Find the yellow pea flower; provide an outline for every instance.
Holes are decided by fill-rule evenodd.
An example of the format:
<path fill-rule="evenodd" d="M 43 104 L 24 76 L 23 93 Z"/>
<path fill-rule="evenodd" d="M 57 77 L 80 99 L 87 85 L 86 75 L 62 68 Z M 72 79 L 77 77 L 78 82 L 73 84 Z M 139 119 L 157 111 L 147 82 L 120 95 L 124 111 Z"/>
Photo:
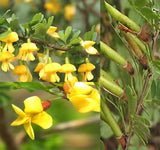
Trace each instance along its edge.
<path fill-rule="evenodd" d="M 15 126 L 24 125 L 24 127 L 27 133 L 32 140 L 36 139 L 35 138 L 33 129 L 31 125 L 31 122 L 40 126 L 41 128 L 46 129 L 50 128 L 52 125 L 52 118 L 49 114 L 45 112 L 42 104 L 40 98 L 36 96 L 32 96 L 24 100 L 24 107 L 25 105 L 24 111 L 22 110 L 18 107 L 12 104 L 12 106 L 14 110 L 19 116 L 16 120 L 11 123 L 11 126 Z"/>
<path fill-rule="evenodd" d="M 91 54 L 96 54 L 99 52 L 92 46 L 96 43 L 92 41 L 81 41 L 80 43 L 82 47 L 86 50 L 87 53 L 93 55 Z"/>
<path fill-rule="evenodd" d="M 60 80 L 59 75 L 58 77 L 57 72 L 61 69 L 61 65 L 58 63 L 53 62 L 55 63 L 50 63 L 45 65 L 43 69 L 40 70 L 39 74 L 40 78 L 49 82 L 59 82 Z"/>
<path fill-rule="evenodd" d="M 18 59 L 19 59 L 27 61 L 27 60 L 32 61 L 36 60 L 35 59 L 34 54 L 33 56 L 33 52 L 34 52 L 39 50 L 36 45 L 37 44 L 29 42 L 27 43 L 23 43 L 20 48 L 18 56 L 17 55 Z"/>
<path fill-rule="evenodd" d="M 14 57 L 14 54 L 13 54 L 8 51 L 2 51 L 0 54 L 0 61 L 2 62 L 1 69 L 5 72 L 9 71 L 9 68 L 14 69 L 14 66 L 9 62 L 13 61 Z"/>
<path fill-rule="evenodd" d="M 78 72 L 85 72 L 84 79 L 85 83 L 87 80 L 89 81 L 93 79 L 94 77 L 92 73 L 90 72 L 95 69 L 95 66 L 94 65 L 90 63 L 85 63 L 87 64 L 81 64 L 78 69 Z"/>
<path fill-rule="evenodd" d="M 45 65 L 43 63 L 39 62 L 34 70 L 34 72 L 38 72 L 43 69 Z"/>
<path fill-rule="evenodd" d="M 64 12 L 66 20 L 71 21 L 72 21 L 74 16 L 76 12 L 76 8 L 75 5 L 71 4 L 67 5 L 65 7 L 65 12 Z"/>
<path fill-rule="evenodd" d="M 48 30 L 47 29 L 47 33 L 51 36 L 56 39 L 59 39 L 60 37 L 57 32 L 55 32 L 57 29 L 58 28 L 54 26 L 50 26 Z"/>
<path fill-rule="evenodd" d="M 68 81 L 72 81 L 74 79 L 74 75 L 73 77 L 72 72 L 76 71 L 76 67 L 74 65 L 70 64 L 64 64 L 63 66 L 62 64 L 61 70 L 59 72 L 65 73 L 65 77 L 64 81 L 67 82 Z"/>
<path fill-rule="evenodd" d="M 44 8 L 49 12 L 55 14 L 59 13 L 61 10 L 61 3 L 56 0 L 50 0 L 49 2 L 45 3 Z"/>
<path fill-rule="evenodd" d="M 18 41 L 19 40 L 18 35 L 16 32 L 12 32 L 8 34 L 5 38 L 1 39 L 1 41 L 6 43 L 3 49 L 3 51 L 7 51 L 7 50 L 11 53 L 13 53 L 15 50 L 15 48 L 14 48 L 12 43 Z"/>
<path fill-rule="evenodd" d="M 75 82 L 74 86 L 71 89 L 70 93 L 68 94 L 67 95 L 68 98 L 74 106 L 78 112 L 82 113 L 86 113 L 92 111 L 100 112 L 100 95 L 98 91 L 84 82 Z"/>
<path fill-rule="evenodd" d="M 18 81 L 21 82 L 31 82 L 32 80 L 32 76 L 28 68 L 24 65 L 18 65 L 20 66 L 16 66 L 13 71 L 14 76 L 15 75 L 19 75 L 19 77 Z"/>

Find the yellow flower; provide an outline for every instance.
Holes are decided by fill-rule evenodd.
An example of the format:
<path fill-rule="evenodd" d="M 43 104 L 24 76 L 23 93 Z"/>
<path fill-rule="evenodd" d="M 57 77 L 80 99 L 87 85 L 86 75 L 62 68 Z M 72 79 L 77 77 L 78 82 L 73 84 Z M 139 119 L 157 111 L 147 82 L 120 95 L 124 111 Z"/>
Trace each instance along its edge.
<path fill-rule="evenodd" d="M 72 72 L 76 71 L 76 67 L 74 65 L 70 64 L 64 64 L 63 66 L 62 64 L 61 70 L 59 72 L 65 73 L 65 80 L 63 81 L 66 81 L 64 82 L 71 81 L 74 79 L 74 75 L 73 77 Z"/>
<path fill-rule="evenodd" d="M 83 48 L 85 49 L 88 54 L 96 54 L 99 52 L 92 46 L 96 43 L 92 41 L 81 41 L 80 43 Z"/>
<path fill-rule="evenodd" d="M 48 63 L 50 64 L 46 64 L 44 67 L 44 68 L 41 69 L 39 73 L 40 78 L 42 78 L 42 79 L 47 81 L 50 82 L 59 82 L 60 80 L 59 75 L 58 77 L 57 72 L 61 69 L 61 65 L 58 63 Z"/>
<path fill-rule="evenodd" d="M 0 0 L 0 5 L 4 7 L 8 7 L 9 3 L 9 0 Z"/>
<path fill-rule="evenodd" d="M 35 59 L 34 55 L 33 54 L 34 51 L 38 51 L 39 50 L 36 45 L 37 44 L 29 42 L 27 43 L 23 43 L 20 48 L 18 56 L 17 55 L 18 59 L 19 59 L 27 61 L 27 60 L 34 61 Z"/>
<path fill-rule="evenodd" d="M 31 125 L 31 122 L 38 125 L 44 129 L 47 129 L 51 127 L 52 125 L 52 118 L 49 114 L 44 111 L 43 106 L 39 97 L 35 96 L 33 96 L 24 100 L 24 104 L 25 108 L 23 112 L 19 107 L 18 107 L 12 104 L 12 106 L 14 110 L 19 116 L 16 120 L 11 123 L 11 126 L 15 126 L 24 125 L 24 127 L 27 133 L 32 140 L 34 140 L 34 133 L 33 129 Z"/>
<path fill-rule="evenodd" d="M 47 29 L 47 33 L 51 36 L 56 39 L 59 39 L 60 37 L 57 32 L 55 32 L 57 29 L 58 28 L 54 26 L 50 26 L 48 30 Z"/>
<path fill-rule="evenodd" d="M 39 62 L 34 70 L 34 72 L 38 72 L 44 68 L 44 64 L 40 62 Z"/>
<path fill-rule="evenodd" d="M 49 2 L 45 3 L 44 8 L 47 9 L 48 12 L 55 14 L 59 13 L 61 10 L 61 3 L 56 0 L 52 0 Z"/>
<path fill-rule="evenodd" d="M 70 5 L 66 5 L 65 8 L 65 12 L 64 12 L 66 20 L 71 21 L 72 21 L 74 16 L 76 12 L 76 8 L 75 5 L 71 4 Z"/>
<path fill-rule="evenodd" d="M 8 34 L 5 38 L 1 39 L 1 41 L 6 43 L 6 44 L 3 49 L 3 51 L 7 51 L 7 50 L 11 53 L 13 53 L 15 50 L 15 48 L 14 48 L 12 43 L 18 41 L 19 40 L 18 35 L 16 32 L 12 32 Z"/>
<path fill-rule="evenodd" d="M 82 113 L 86 113 L 92 111 L 100 112 L 100 95 L 98 91 L 84 82 L 75 82 L 75 83 L 69 95 L 68 93 L 67 96 L 68 98 L 74 106 L 78 112 Z"/>
<path fill-rule="evenodd" d="M 90 72 L 95 69 L 95 66 L 94 65 L 90 63 L 85 63 L 87 64 L 81 64 L 78 69 L 78 72 L 85 72 L 84 79 L 85 83 L 87 80 L 89 81 L 93 79 L 94 77 L 92 73 Z"/>
<path fill-rule="evenodd" d="M 0 61 L 2 62 L 1 69 L 5 72 L 9 71 L 9 68 L 14 69 L 14 66 L 10 63 L 14 58 L 14 54 L 11 53 L 7 51 L 2 51 L 0 54 Z"/>
<path fill-rule="evenodd" d="M 19 77 L 18 81 L 21 82 L 31 82 L 32 80 L 32 76 L 28 68 L 24 65 L 18 65 L 20 66 L 16 66 L 13 71 L 14 76 L 15 75 L 19 75 Z"/>

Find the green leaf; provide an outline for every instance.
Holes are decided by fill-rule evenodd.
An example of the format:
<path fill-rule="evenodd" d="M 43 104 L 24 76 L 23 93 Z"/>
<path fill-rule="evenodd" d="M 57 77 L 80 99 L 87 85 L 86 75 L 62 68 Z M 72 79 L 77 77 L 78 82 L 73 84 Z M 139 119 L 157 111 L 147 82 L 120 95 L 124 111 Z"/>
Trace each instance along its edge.
<path fill-rule="evenodd" d="M 45 90 L 46 92 L 46 88 L 45 85 L 44 87 L 42 83 L 38 82 L 26 82 L 22 83 L 19 82 L 15 83 L 14 83 L 12 87 L 14 88 L 12 89 L 25 89 L 31 92 L 35 91 L 36 90 Z"/>
<path fill-rule="evenodd" d="M 72 36 L 71 41 L 78 38 L 81 32 L 80 30 L 76 31 Z"/>
<path fill-rule="evenodd" d="M 160 80 L 158 80 L 157 83 L 157 96 L 156 94 L 157 99 L 160 99 L 160 91 L 159 93 L 160 89 Z"/>
<path fill-rule="evenodd" d="M 15 29 L 18 24 L 18 19 L 17 19 L 15 14 L 12 14 L 11 20 L 10 23 L 10 27 L 12 30 L 16 30 Z"/>
<path fill-rule="evenodd" d="M 135 115 L 135 118 L 136 120 L 144 122 L 147 126 L 150 126 L 150 122 L 147 118 L 143 116 Z"/>
<path fill-rule="evenodd" d="M 136 110 L 137 104 L 137 99 L 136 94 L 135 96 L 132 90 L 129 86 L 127 86 L 125 91 L 126 93 L 126 94 L 128 101 L 128 110 L 130 115 L 134 116 Z"/>
<path fill-rule="evenodd" d="M 58 34 L 59 35 L 61 40 L 64 41 L 65 37 L 65 35 L 63 31 L 59 31 Z"/>
<path fill-rule="evenodd" d="M 156 83 L 154 79 L 151 86 L 151 94 L 152 98 L 154 98 L 156 94 Z"/>
<path fill-rule="evenodd" d="M 7 31 L 5 32 L 0 34 L 0 39 L 2 39 L 6 37 L 10 32 L 11 34 L 11 31 Z"/>
<path fill-rule="evenodd" d="M 41 13 L 37 13 L 39 14 L 34 15 L 32 19 L 29 24 L 32 26 L 40 22 L 41 22 L 44 17 L 45 16 Z"/>
<path fill-rule="evenodd" d="M 142 8 L 143 7 L 147 5 L 148 4 L 148 0 L 135 0 L 135 3 L 136 7 Z"/>
<path fill-rule="evenodd" d="M 64 38 L 64 40 L 65 44 L 70 35 L 72 30 L 72 27 L 70 26 L 68 26 L 65 31 Z"/>
<path fill-rule="evenodd" d="M 150 9 L 152 8 L 144 7 L 141 9 L 141 12 L 146 18 L 151 19 L 159 19 L 159 17 Z"/>
<path fill-rule="evenodd" d="M 39 23 L 34 26 L 35 28 L 35 34 L 41 37 L 44 37 L 46 35 L 47 29 L 46 25 L 42 23 Z"/>
<path fill-rule="evenodd" d="M 52 24 L 54 17 L 55 16 L 50 16 L 52 17 L 49 17 L 47 25 L 48 27 L 49 28 Z"/>
<path fill-rule="evenodd" d="M 141 140 L 144 144 L 149 142 L 148 141 L 148 140 L 144 132 L 139 128 L 135 126 L 134 127 L 134 131 L 136 131 L 136 133 L 140 136 L 138 137 L 142 137 L 140 138 Z M 143 140 L 142 141 L 142 139 L 143 139 Z"/>
<path fill-rule="evenodd" d="M 145 123 L 139 120 L 138 120 L 135 122 L 138 127 L 139 128 L 145 133 L 149 135 L 150 135 L 150 131 L 148 127 L 147 127 Z"/>
<path fill-rule="evenodd" d="M 91 31 L 85 33 L 84 38 L 85 41 L 90 40 L 92 40 L 95 29 L 95 26 L 93 26 L 91 30 Z"/>

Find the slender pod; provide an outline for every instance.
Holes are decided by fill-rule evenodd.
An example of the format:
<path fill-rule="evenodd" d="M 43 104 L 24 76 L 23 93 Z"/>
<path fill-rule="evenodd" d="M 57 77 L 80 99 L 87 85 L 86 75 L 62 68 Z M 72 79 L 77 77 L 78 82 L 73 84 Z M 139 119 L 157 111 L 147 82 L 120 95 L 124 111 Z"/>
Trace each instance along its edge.
<path fill-rule="evenodd" d="M 114 95 L 122 99 L 127 102 L 127 97 L 126 99 L 125 91 L 115 83 L 112 82 L 108 80 L 102 76 L 100 78 L 100 82 L 104 87 L 106 90 L 109 90 L 107 91 Z"/>
<path fill-rule="evenodd" d="M 100 69 L 100 76 L 104 77 L 105 78 L 110 81 L 110 82 L 115 83 L 113 77 L 105 71 L 102 69 Z"/>
<path fill-rule="evenodd" d="M 105 4 L 105 6 L 107 10 L 113 18 L 114 18 L 118 21 L 122 23 L 124 25 L 128 27 L 134 31 L 139 32 L 140 32 L 141 29 L 140 26 L 139 26 L 133 21 L 126 16 L 120 12 L 115 8 L 111 6 L 111 5 L 106 2 L 104 2 Z"/>
<path fill-rule="evenodd" d="M 114 50 L 108 46 L 108 45 L 101 41 L 100 44 L 100 51 L 107 56 L 112 60 L 118 64 L 124 68 L 122 69 L 124 69 L 132 75 L 134 74 L 134 71 L 132 65 L 119 54 Z"/>
<path fill-rule="evenodd" d="M 142 65 L 144 69 L 147 69 L 148 67 L 148 62 L 146 57 L 145 54 L 143 54 L 140 48 L 132 36 L 132 34 L 128 33 L 122 32 L 126 40 L 131 48 L 135 55 L 138 59 L 139 61 Z"/>
<path fill-rule="evenodd" d="M 101 111 L 102 109 L 101 114 L 101 118 L 110 126 L 118 141 L 121 145 L 123 149 L 124 150 L 126 149 L 126 141 L 125 137 L 122 132 L 119 126 L 113 116 L 111 112 L 106 103 L 102 100 L 101 103 Z"/>

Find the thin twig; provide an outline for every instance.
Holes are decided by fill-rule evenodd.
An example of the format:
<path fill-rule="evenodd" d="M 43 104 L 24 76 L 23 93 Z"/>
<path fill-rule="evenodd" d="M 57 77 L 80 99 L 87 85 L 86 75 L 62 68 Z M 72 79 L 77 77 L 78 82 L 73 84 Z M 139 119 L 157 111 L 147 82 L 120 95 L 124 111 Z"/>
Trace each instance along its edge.
<path fill-rule="evenodd" d="M 98 115 L 94 116 L 91 116 L 93 117 L 78 120 L 70 121 L 69 122 L 61 123 L 51 129 L 47 131 L 45 131 L 38 136 L 41 137 L 42 137 L 49 134 L 53 134 L 53 133 L 65 131 L 70 129 L 77 128 L 91 124 L 96 123 L 98 123 L 100 120 L 100 116 Z"/>

